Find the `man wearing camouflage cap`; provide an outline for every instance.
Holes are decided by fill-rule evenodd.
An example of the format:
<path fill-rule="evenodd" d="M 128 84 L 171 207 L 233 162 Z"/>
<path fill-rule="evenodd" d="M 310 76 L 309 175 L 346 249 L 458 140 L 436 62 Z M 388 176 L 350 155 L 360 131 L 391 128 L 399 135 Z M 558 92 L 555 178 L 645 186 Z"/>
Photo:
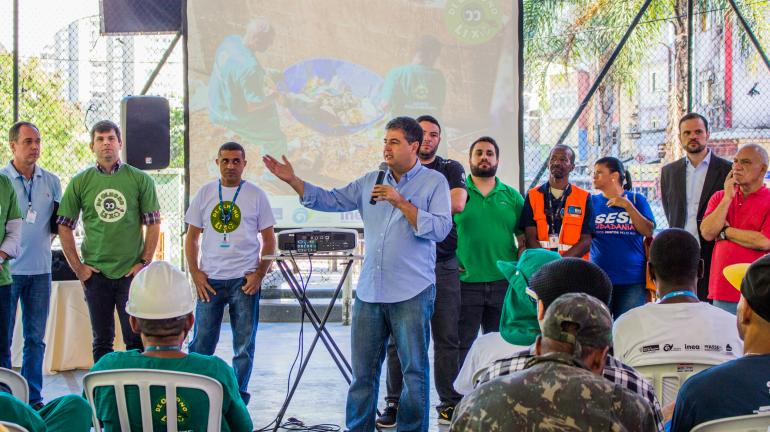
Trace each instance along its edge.
<path fill-rule="evenodd" d="M 612 284 L 608 276 L 594 263 L 577 258 L 564 258 L 544 265 L 529 278 L 527 292 L 537 300 L 537 316 L 540 321 L 544 320 L 546 312 L 555 300 L 563 294 L 574 293 L 583 293 L 593 297 L 607 305 L 611 296 Z M 663 416 L 653 387 L 638 371 L 607 354 L 602 376 L 610 382 L 620 385 L 644 398 L 652 408 L 657 424 L 658 431 L 664 429 Z M 535 345 L 528 349 L 515 354 L 510 357 L 498 360 L 488 366 L 485 371 L 480 372 L 476 381 L 477 387 L 497 377 L 514 373 L 524 369 L 527 363 L 535 355 Z"/>
<path fill-rule="evenodd" d="M 687 380 L 679 391 L 673 416 L 671 428 L 672 432 L 684 431 L 688 432 L 695 426 L 711 420 L 751 414 L 770 405 L 770 255 L 765 255 L 749 266 L 739 287 L 741 295 L 737 308 L 737 324 L 739 335 L 744 343 L 744 357 L 739 358 L 708 369 Z"/>
<path fill-rule="evenodd" d="M 611 337 L 612 319 L 606 306 L 595 298 L 583 293 L 569 293 L 557 298 L 546 311 L 542 326 L 542 334 L 535 343 L 535 356 L 528 361 L 524 370 L 496 379 L 474 390 L 459 405 L 451 429 L 453 431 L 539 430 L 544 429 L 570 431 L 607 430 L 655 431 L 656 423 L 652 411 L 644 399 L 619 385 L 610 382 L 602 377 L 606 356 L 612 344 Z"/>

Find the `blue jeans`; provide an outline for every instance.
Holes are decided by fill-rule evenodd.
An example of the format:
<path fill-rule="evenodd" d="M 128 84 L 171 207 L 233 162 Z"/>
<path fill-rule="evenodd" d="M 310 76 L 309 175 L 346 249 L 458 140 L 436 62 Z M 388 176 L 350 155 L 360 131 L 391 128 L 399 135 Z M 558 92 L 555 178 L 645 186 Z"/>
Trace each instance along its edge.
<path fill-rule="evenodd" d="M 647 290 L 644 284 L 617 285 L 613 284 L 610 302 L 608 306 L 613 317 L 613 319 L 617 319 L 621 315 L 630 310 L 636 307 L 644 305 L 646 301 Z"/>
<path fill-rule="evenodd" d="M 250 397 L 247 389 L 252 369 L 255 347 L 255 340 L 258 324 L 260 291 L 253 295 L 247 295 L 241 289 L 245 282 L 245 278 L 238 278 L 227 280 L 220 280 L 208 279 L 209 284 L 213 287 L 217 294 L 210 295 L 210 302 L 198 301 L 196 307 L 196 317 L 194 327 L 194 335 L 189 347 L 189 351 L 206 355 L 213 355 L 219 339 L 222 320 L 225 305 L 229 305 L 230 320 L 233 336 L 233 349 L 234 353 L 232 364 L 239 386 L 239 391 L 244 402 L 248 404 Z"/>
<path fill-rule="evenodd" d="M 24 339 L 23 358 L 21 373 L 28 382 L 30 393 L 29 402 L 33 404 L 42 401 L 41 390 L 43 381 L 42 374 L 43 359 L 45 350 L 44 336 L 49 309 L 51 285 L 51 273 L 33 275 L 14 275 L 11 290 L 11 333 L 15 322 L 16 306 L 21 299 L 23 335 Z"/>
<path fill-rule="evenodd" d="M 734 315 L 737 315 L 737 302 L 733 302 L 718 300 L 713 300 L 713 306 L 717 307 L 721 309 Z"/>
<path fill-rule="evenodd" d="M 431 285 L 422 292 L 409 300 L 396 303 L 368 303 L 358 299 L 354 302 L 351 334 L 351 340 L 353 379 L 348 392 L 346 407 L 346 425 L 351 432 L 374 431 L 380 375 L 389 336 L 393 336 L 401 365 L 403 384 L 397 417 L 398 431 L 427 431 L 429 422 L 430 392 L 430 381 L 428 348 L 430 335 L 430 320 L 434 309 L 435 286 Z"/>

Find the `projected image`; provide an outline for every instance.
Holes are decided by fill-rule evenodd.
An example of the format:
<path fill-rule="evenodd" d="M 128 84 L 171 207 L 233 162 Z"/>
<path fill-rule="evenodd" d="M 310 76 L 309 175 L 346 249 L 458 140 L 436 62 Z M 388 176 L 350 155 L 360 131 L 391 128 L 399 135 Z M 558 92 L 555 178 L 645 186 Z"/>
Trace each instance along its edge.
<path fill-rule="evenodd" d="M 286 139 L 281 129 L 275 100 L 280 97 L 274 83 L 276 72 L 270 74 L 256 56 L 267 50 L 274 42 L 275 30 L 265 18 L 257 18 L 249 22 L 243 35 L 227 35 L 219 45 L 214 56 L 208 88 L 208 112 L 211 122 L 225 127 L 241 138 L 242 144 L 259 145 L 262 153 L 283 154 L 286 150 Z"/>
<path fill-rule="evenodd" d="M 374 102 L 378 96 L 383 81 L 380 76 L 362 66 L 342 60 L 330 59 L 311 59 L 299 63 L 288 68 L 284 73 L 284 79 L 278 86 L 284 93 L 288 108 L 297 121 L 325 135 L 347 135 L 369 127 L 381 118 L 383 113 Z"/>
<path fill-rule="evenodd" d="M 287 156 L 302 179 L 323 187 L 340 187 L 378 166 L 382 159 L 385 122 L 398 115 L 416 116 L 428 114 L 438 118 L 442 126 L 442 139 L 437 155 L 454 159 L 467 166 L 469 144 L 480 136 L 491 135 L 502 145 L 499 176 L 510 185 L 518 183 L 515 105 L 518 85 L 514 84 L 515 56 L 517 49 L 513 40 L 512 2 L 499 0 L 386 0 L 375 2 L 348 0 L 326 0 L 322 2 L 271 2 L 264 0 L 188 0 L 188 85 L 190 96 L 191 193 L 218 175 L 215 150 L 224 142 L 235 141 L 245 146 L 248 163 L 244 176 L 268 192 L 278 226 L 360 226 L 358 214 L 323 214 L 302 208 L 294 192 L 264 169 L 260 159 L 264 155 Z M 344 11 L 344 20 L 328 20 L 328 11 Z"/>

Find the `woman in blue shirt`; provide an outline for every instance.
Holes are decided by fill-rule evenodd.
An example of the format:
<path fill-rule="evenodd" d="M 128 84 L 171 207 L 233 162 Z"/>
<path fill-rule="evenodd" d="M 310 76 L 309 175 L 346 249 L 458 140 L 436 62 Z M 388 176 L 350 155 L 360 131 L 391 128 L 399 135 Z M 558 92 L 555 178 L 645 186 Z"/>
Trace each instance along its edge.
<path fill-rule="evenodd" d="M 600 158 L 594 165 L 593 187 L 601 193 L 592 196 L 592 204 L 596 231 L 591 244 L 590 259 L 607 273 L 614 286 L 609 306 L 614 319 L 632 308 L 643 305 L 646 299 L 645 277 L 646 261 L 643 241 L 645 237 L 652 236 L 655 223 L 651 209 L 645 197 L 641 194 L 630 192 L 631 186 L 630 174 L 625 170 L 621 161 L 613 157 Z"/>

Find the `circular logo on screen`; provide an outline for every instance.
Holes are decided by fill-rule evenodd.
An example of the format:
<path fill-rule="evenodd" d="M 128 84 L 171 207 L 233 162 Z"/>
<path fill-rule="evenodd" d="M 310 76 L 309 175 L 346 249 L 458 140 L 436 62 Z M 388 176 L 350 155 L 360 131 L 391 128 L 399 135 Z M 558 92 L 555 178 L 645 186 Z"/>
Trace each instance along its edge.
<path fill-rule="evenodd" d="M 419 100 L 428 100 L 429 90 L 427 86 L 421 83 L 416 86 L 412 91 L 414 99 Z"/>
<path fill-rule="evenodd" d="M 292 214 L 292 221 L 299 224 L 307 222 L 309 217 L 308 211 L 304 208 L 299 208 L 294 210 Z"/>
<path fill-rule="evenodd" d="M 127 205 L 125 197 L 120 191 L 113 189 L 105 189 L 98 193 L 94 202 L 94 206 L 98 216 L 102 221 L 111 223 L 116 222 L 123 218 L 126 213 Z"/>
<path fill-rule="evenodd" d="M 226 232 L 231 233 L 239 227 L 241 222 L 241 211 L 237 204 L 233 204 L 230 200 L 215 206 L 210 215 L 210 220 L 212 228 L 218 233 L 222 233 Z M 224 216 L 229 214 L 229 219 L 226 225 Z"/>
<path fill-rule="evenodd" d="M 503 29 L 503 18 L 499 0 L 449 0 L 445 8 L 444 15 L 445 23 L 449 32 L 459 41 L 468 45 L 475 45 L 489 41 Z"/>

